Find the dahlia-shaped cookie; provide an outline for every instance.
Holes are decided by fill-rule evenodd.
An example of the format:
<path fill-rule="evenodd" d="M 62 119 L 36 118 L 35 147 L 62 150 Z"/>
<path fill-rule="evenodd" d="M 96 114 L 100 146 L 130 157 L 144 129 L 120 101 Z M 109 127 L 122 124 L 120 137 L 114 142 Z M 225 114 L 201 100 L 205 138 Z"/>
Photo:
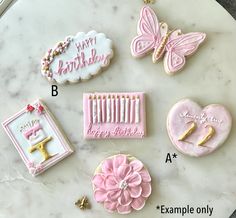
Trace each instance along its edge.
<path fill-rule="evenodd" d="M 135 210 L 141 210 L 144 206 L 147 199 L 151 193 L 151 179 L 150 175 L 148 171 L 144 166 L 142 162 L 131 156 L 127 155 L 120 154 L 108 158 L 103 161 L 98 167 L 92 180 L 94 191 L 94 197 L 97 202 L 103 203 L 105 208 L 110 212 L 117 212 L 121 214 L 127 214 Z"/>

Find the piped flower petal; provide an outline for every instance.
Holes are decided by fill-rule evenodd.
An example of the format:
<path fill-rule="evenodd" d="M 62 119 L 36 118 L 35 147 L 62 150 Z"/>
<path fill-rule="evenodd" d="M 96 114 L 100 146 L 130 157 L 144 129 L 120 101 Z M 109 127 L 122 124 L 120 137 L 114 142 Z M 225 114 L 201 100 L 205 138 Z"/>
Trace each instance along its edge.
<path fill-rule="evenodd" d="M 114 191 L 109 191 L 107 195 L 108 200 L 111 201 L 116 201 L 117 202 L 119 197 L 120 197 L 122 191 L 120 190 L 112 190 Z"/>
<path fill-rule="evenodd" d="M 136 198 L 132 201 L 131 206 L 133 209 L 137 210 L 141 210 L 145 205 L 145 203 L 146 199 L 142 197 L 138 197 L 140 198 Z"/>
<path fill-rule="evenodd" d="M 143 182 L 151 182 L 151 177 L 147 170 L 145 169 L 142 170 L 138 173 L 141 175 Z"/>
<path fill-rule="evenodd" d="M 130 204 L 132 201 L 132 199 L 128 190 L 126 189 L 127 190 L 123 190 L 123 193 L 122 191 L 120 198 L 119 196 L 118 201 L 120 205 L 125 206 L 130 205 Z"/>
<path fill-rule="evenodd" d="M 133 172 L 133 174 L 129 176 L 129 179 L 128 177 L 127 182 L 129 187 L 133 187 L 137 186 L 141 184 L 142 180 L 141 175 L 140 177 L 139 173 L 135 172 Z"/>
<path fill-rule="evenodd" d="M 102 189 L 96 189 L 94 192 L 94 197 L 97 202 L 104 202 L 107 198 L 107 194 L 106 190 Z"/>
<path fill-rule="evenodd" d="M 122 155 L 123 154 L 119 155 L 116 155 L 113 160 L 113 168 L 116 173 L 116 169 L 117 170 L 119 166 L 126 164 L 128 164 L 128 160 L 126 155 Z"/>
<path fill-rule="evenodd" d="M 101 174 L 97 174 L 93 177 L 92 181 L 93 185 L 97 188 L 103 188 L 104 190 L 104 181 L 105 179 L 103 175 Z"/>
<path fill-rule="evenodd" d="M 142 188 L 139 184 L 139 186 L 129 188 L 130 196 L 133 198 L 137 198 L 141 196 L 142 192 Z"/>
<path fill-rule="evenodd" d="M 104 183 L 105 185 L 106 190 L 115 190 L 119 188 L 118 183 L 115 177 L 116 176 L 110 175 L 108 176 L 107 176 Z"/>
<path fill-rule="evenodd" d="M 141 184 L 142 190 L 142 196 L 146 198 L 150 196 L 152 190 L 151 185 L 150 183 L 143 183 Z"/>
<path fill-rule="evenodd" d="M 119 166 L 117 170 L 117 176 L 119 180 L 119 181 L 124 180 L 130 175 L 132 171 L 132 167 L 127 164 L 125 164 L 120 166 Z"/>
<path fill-rule="evenodd" d="M 119 205 L 117 208 L 118 213 L 123 214 L 129 214 L 132 210 L 131 206 L 129 205 L 127 206 Z"/>
<path fill-rule="evenodd" d="M 138 160 L 134 160 L 130 162 L 130 166 L 134 169 L 132 170 L 138 172 L 142 170 L 143 168 L 144 167 L 142 162 Z"/>
<path fill-rule="evenodd" d="M 104 204 L 104 208 L 108 210 L 110 213 L 111 211 L 111 213 L 116 211 L 117 209 L 117 205 L 118 203 L 117 202 L 105 201 Z"/>
<path fill-rule="evenodd" d="M 100 168 L 102 168 L 102 172 L 106 174 L 112 174 L 113 172 L 113 160 L 111 159 L 107 159 L 102 163 L 102 167 Z"/>

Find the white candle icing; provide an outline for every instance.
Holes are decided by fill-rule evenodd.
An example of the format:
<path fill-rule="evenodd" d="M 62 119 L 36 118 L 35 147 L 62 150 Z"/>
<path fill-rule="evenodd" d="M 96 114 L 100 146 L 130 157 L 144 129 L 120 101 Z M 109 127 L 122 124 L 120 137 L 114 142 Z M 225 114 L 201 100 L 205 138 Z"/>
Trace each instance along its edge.
<path fill-rule="evenodd" d="M 101 101 L 100 96 L 98 96 L 97 103 L 97 122 L 100 123 L 101 123 Z"/>
<path fill-rule="evenodd" d="M 91 106 L 93 106 L 92 110 L 93 108 L 93 123 L 96 123 L 97 121 L 97 101 L 96 96 L 94 96 L 93 101 L 93 105 Z"/>
<path fill-rule="evenodd" d="M 111 101 L 111 122 L 114 123 L 115 121 L 115 97 L 113 94 Z"/>
<path fill-rule="evenodd" d="M 120 121 L 122 124 L 125 120 L 125 100 L 124 96 L 122 96 L 120 102 Z"/>
<path fill-rule="evenodd" d="M 107 97 L 103 96 L 102 103 L 102 122 L 105 123 L 106 121 L 106 98 Z"/>
<path fill-rule="evenodd" d="M 109 94 L 107 100 L 106 104 L 107 108 L 106 106 L 106 114 L 107 116 L 106 115 L 107 120 L 106 120 L 108 124 L 111 120 L 111 101 L 110 96 Z"/>
<path fill-rule="evenodd" d="M 135 97 L 133 96 L 131 101 L 130 108 L 130 123 L 133 123 L 134 121 L 134 119 L 135 115 L 134 117 L 135 110 L 134 112 L 135 108 Z"/>
<path fill-rule="evenodd" d="M 140 101 L 139 96 L 137 96 L 135 102 L 135 123 L 139 123 L 140 121 Z"/>
<path fill-rule="evenodd" d="M 115 122 L 118 123 L 119 123 L 119 117 L 120 113 L 119 115 L 120 111 L 120 99 L 118 95 L 116 98 L 116 112 L 115 110 L 116 114 L 116 117 Z"/>
<path fill-rule="evenodd" d="M 127 96 L 125 100 L 125 123 L 128 123 L 129 121 L 129 116 L 130 102 L 129 96 Z"/>
<path fill-rule="evenodd" d="M 89 120 L 89 124 L 93 123 L 92 122 L 92 97 L 90 94 L 88 101 L 88 108 L 89 114 L 88 118 Z"/>

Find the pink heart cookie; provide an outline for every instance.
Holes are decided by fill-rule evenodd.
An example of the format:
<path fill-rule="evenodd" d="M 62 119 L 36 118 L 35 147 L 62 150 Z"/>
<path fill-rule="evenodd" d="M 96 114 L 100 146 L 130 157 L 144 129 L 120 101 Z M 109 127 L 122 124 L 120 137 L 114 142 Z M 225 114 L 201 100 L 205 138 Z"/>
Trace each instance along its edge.
<path fill-rule="evenodd" d="M 201 156 L 206 155 L 212 152 L 225 142 L 231 130 L 232 122 L 232 118 L 230 114 L 226 108 L 221 105 L 217 104 L 212 104 L 207 106 L 203 108 L 195 102 L 189 99 L 183 99 L 174 105 L 170 111 L 168 115 L 167 122 L 167 128 L 168 134 L 174 146 L 181 152 L 188 155 L 197 157 Z"/>

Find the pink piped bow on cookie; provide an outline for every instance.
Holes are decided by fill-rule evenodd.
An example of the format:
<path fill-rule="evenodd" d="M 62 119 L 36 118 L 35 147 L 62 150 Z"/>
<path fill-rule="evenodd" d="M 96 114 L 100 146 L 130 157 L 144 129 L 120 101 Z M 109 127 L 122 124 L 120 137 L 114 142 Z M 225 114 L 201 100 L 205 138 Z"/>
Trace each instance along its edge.
<path fill-rule="evenodd" d="M 169 31 L 167 23 L 159 23 L 158 19 L 154 11 L 150 7 L 146 6 L 141 9 L 140 19 L 138 23 L 137 31 L 138 35 L 133 40 L 131 44 L 131 52 L 134 57 L 140 57 L 144 56 L 150 52 L 153 52 L 152 59 L 155 64 L 158 61 L 164 56 L 164 68 L 167 74 L 172 75 L 181 70 L 184 66 L 186 62 L 186 57 L 194 53 L 198 48 L 200 44 L 204 41 L 206 37 L 206 33 L 197 32 L 193 32 L 185 34 L 182 34 L 181 30 L 179 29 L 173 31 Z"/>
<path fill-rule="evenodd" d="M 142 162 L 136 159 L 130 161 L 126 155 L 117 155 L 112 158 L 109 158 L 104 161 L 101 166 L 101 172 L 97 173 L 94 177 L 92 181 L 94 188 L 94 196 L 96 201 L 104 204 L 104 207 L 110 212 L 117 212 L 121 214 L 127 214 L 135 210 L 141 210 L 144 206 L 147 199 L 151 193 L 151 178 L 147 169 L 143 166 Z"/>

